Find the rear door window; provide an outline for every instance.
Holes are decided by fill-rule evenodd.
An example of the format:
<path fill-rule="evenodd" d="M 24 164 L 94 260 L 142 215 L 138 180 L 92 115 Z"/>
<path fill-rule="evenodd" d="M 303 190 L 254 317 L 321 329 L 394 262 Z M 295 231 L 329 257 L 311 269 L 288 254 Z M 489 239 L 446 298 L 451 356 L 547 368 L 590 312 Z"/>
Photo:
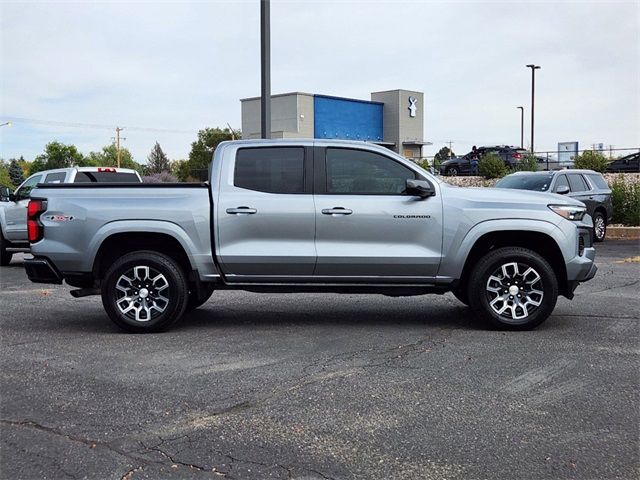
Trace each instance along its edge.
<path fill-rule="evenodd" d="M 589 190 L 589 189 L 585 182 L 580 174 L 569 174 L 568 177 L 570 187 L 572 192 L 581 192 Z"/>
<path fill-rule="evenodd" d="M 234 186 L 241 188 L 268 193 L 293 194 L 304 193 L 304 147 L 264 147 L 260 148 L 244 148 L 237 151 L 234 175 Z"/>
<path fill-rule="evenodd" d="M 590 174 L 586 175 L 589 180 L 594 187 L 600 189 L 609 189 L 609 187 L 606 181 L 601 175 L 597 174 Z"/>
<path fill-rule="evenodd" d="M 51 173 L 46 175 L 44 182 L 45 183 L 47 184 L 52 183 L 63 183 L 66 177 L 66 173 L 64 172 L 57 172 L 55 173 Z"/>

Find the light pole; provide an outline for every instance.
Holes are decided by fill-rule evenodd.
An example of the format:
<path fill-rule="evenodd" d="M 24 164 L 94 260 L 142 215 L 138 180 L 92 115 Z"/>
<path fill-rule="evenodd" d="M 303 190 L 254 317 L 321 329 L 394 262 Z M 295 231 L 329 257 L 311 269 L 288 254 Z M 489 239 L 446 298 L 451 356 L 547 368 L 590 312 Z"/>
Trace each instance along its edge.
<path fill-rule="evenodd" d="M 261 0 L 261 70 L 261 138 L 266 139 L 271 138 L 271 117 L 270 74 L 270 0 Z"/>
<path fill-rule="evenodd" d="M 542 68 L 534 64 L 529 64 L 525 66 L 531 69 L 532 76 L 531 91 L 531 147 L 531 152 L 534 153 L 534 111 L 535 89 L 535 70 Z"/>
<path fill-rule="evenodd" d="M 11 127 L 12 125 L 12 123 L 10 122 L 7 122 L 0 124 L 0 127 L 5 126 Z"/>
<path fill-rule="evenodd" d="M 524 107 L 518 105 L 517 109 L 520 109 L 520 121 L 520 148 L 523 148 L 523 144 L 524 120 Z"/>

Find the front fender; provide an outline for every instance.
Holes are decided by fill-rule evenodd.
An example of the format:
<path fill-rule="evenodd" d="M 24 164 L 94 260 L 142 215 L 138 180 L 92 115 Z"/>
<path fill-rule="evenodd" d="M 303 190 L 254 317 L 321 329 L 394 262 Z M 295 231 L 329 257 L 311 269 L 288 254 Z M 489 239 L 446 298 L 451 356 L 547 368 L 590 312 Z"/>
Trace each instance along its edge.
<path fill-rule="evenodd" d="M 555 224 L 548 221 L 531 219 L 495 219 L 481 222 L 475 225 L 464 234 L 454 234 L 448 243 L 449 247 L 444 256 L 439 270 L 438 277 L 443 280 L 460 279 L 462 274 L 465 263 L 473 247 L 480 238 L 486 234 L 504 231 L 532 232 L 545 234 L 553 239 L 560 249 L 566 261 L 573 257 L 575 248 L 577 248 L 577 240 L 568 238 L 572 229 L 561 229 Z"/>

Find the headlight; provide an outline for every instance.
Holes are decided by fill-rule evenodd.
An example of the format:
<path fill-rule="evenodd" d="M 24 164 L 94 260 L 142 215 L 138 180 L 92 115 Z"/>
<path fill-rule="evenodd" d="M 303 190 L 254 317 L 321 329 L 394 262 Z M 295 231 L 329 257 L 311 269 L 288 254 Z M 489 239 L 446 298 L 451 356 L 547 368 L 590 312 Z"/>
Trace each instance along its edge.
<path fill-rule="evenodd" d="M 559 215 L 569 220 L 574 221 L 578 221 L 582 220 L 586 212 L 586 207 L 563 205 L 547 205 L 550 209 Z"/>

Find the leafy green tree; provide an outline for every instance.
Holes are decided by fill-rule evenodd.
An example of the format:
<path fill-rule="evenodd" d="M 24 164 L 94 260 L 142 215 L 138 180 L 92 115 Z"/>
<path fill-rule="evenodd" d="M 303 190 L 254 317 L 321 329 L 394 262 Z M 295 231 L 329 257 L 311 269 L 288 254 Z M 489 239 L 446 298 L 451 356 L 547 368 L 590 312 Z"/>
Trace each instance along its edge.
<path fill-rule="evenodd" d="M 192 143 L 187 166 L 182 168 L 190 170 L 187 177 L 194 177 L 196 172 L 201 173 L 205 172 L 208 168 L 208 166 L 212 159 L 215 149 L 221 142 L 232 139 L 237 136 L 237 132 L 233 132 L 227 128 L 222 129 L 218 128 L 206 128 L 199 131 L 197 140 Z"/>
<path fill-rule="evenodd" d="M 603 153 L 596 151 L 584 151 L 581 155 L 577 156 L 574 161 L 575 168 L 582 169 L 589 169 L 594 170 L 598 172 L 605 172 L 607 166 L 609 162 L 607 158 Z"/>
<path fill-rule="evenodd" d="M 508 169 L 503 160 L 495 153 L 490 153 L 483 156 L 479 161 L 478 168 L 480 175 L 488 179 L 496 178 L 500 178 L 504 176 L 508 173 Z"/>
<path fill-rule="evenodd" d="M 171 171 L 171 165 L 169 159 L 163 151 L 158 142 L 156 142 L 150 153 L 148 157 L 147 170 L 148 174 L 152 174 Z"/>
<path fill-rule="evenodd" d="M 14 187 L 11 180 L 9 173 L 9 167 L 7 163 L 2 159 L 0 159 L 0 186 L 5 186 L 13 190 Z"/>
<path fill-rule="evenodd" d="M 117 167 L 117 149 L 114 143 L 101 148 L 103 149 L 99 152 L 90 152 L 87 158 L 87 166 Z M 133 169 L 142 174 L 144 170 L 144 167 L 133 160 L 132 154 L 125 148 L 120 148 L 120 168 L 126 168 Z"/>
<path fill-rule="evenodd" d="M 21 167 L 16 159 L 12 159 L 9 164 L 8 170 L 11 181 L 14 186 L 19 186 L 24 180 L 24 175 L 23 171 Z"/>
<path fill-rule="evenodd" d="M 442 162 L 446 161 L 447 160 L 451 157 L 455 157 L 455 154 L 449 147 L 445 146 L 438 151 L 434 157 L 434 168 L 438 168 Z"/>
<path fill-rule="evenodd" d="M 32 174 L 39 171 L 60 168 L 65 168 L 73 166 L 82 166 L 85 164 L 83 155 L 77 149 L 74 145 L 66 145 L 57 141 L 49 142 L 45 147 L 45 152 L 37 156 L 30 166 L 29 173 Z"/>

